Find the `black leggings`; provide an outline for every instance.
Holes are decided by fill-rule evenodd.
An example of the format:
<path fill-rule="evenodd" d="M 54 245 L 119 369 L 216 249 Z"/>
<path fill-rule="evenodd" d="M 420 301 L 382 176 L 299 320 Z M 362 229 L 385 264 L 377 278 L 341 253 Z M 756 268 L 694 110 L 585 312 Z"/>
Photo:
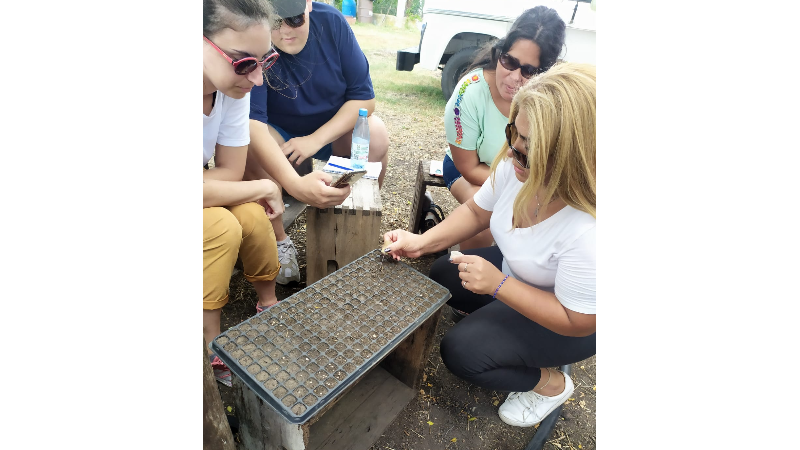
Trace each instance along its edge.
<path fill-rule="evenodd" d="M 479 295 L 464 289 L 459 278 L 457 265 L 449 262 L 449 255 L 444 255 L 432 265 L 430 277 L 448 289 L 453 294 L 447 305 L 470 314 L 449 331 L 442 340 L 440 349 L 443 362 L 455 375 L 480 387 L 493 390 L 522 392 L 532 390 L 539 381 L 541 375 L 540 368 L 561 366 L 583 360 L 595 354 L 595 333 L 587 337 L 569 337 L 557 334 L 527 318 L 499 300 L 493 300 L 491 295 Z M 502 264 L 502 254 L 497 246 L 463 251 L 467 255 L 479 255 L 500 269 Z"/>

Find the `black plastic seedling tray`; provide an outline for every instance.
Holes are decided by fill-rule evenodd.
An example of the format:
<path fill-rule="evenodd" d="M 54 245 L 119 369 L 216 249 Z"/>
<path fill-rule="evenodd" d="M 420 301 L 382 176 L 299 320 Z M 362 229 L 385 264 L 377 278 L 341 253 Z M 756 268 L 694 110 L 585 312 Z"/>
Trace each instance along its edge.
<path fill-rule="evenodd" d="M 212 341 L 212 348 L 237 376 L 268 404 L 291 423 L 304 423 L 381 360 L 446 302 L 451 296 L 448 290 L 404 263 L 393 261 L 376 250 L 363 256 L 263 312 L 229 329 Z"/>

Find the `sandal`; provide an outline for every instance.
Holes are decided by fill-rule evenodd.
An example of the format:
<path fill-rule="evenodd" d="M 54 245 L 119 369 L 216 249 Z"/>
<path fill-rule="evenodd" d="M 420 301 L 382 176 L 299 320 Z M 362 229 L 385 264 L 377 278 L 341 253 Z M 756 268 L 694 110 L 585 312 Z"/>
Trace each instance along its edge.
<path fill-rule="evenodd" d="M 216 379 L 219 382 L 229 387 L 232 387 L 231 376 L 231 372 L 227 365 L 214 353 L 211 353 L 209 356 L 211 365 Z"/>

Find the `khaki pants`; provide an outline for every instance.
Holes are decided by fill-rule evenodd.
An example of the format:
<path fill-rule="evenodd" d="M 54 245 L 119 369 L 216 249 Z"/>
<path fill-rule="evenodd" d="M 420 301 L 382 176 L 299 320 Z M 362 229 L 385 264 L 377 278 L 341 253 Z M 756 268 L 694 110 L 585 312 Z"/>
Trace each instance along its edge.
<path fill-rule="evenodd" d="M 237 257 L 241 258 L 246 279 L 251 282 L 273 280 L 277 275 L 280 268 L 274 231 L 263 207 L 253 202 L 229 207 L 212 207 L 203 209 L 203 310 L 213 310 L 221 308 L 228 302 L 230 280 Z"/>

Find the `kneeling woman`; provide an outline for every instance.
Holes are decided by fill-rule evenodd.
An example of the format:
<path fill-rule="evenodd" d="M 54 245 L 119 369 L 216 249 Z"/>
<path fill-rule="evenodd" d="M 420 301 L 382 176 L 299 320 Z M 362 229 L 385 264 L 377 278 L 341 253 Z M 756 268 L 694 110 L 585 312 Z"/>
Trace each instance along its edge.
<path fill-rule="evenodd" d="M 569 376 L 551 368 L 580 361 L 595 354 L 595 235 L 596 211 L 595 156 L 595 67 L 565 62 L 532 79 L 513 99 L 504 149 L 493 162 L 491 175 L 474 197 L 451 213 L 446 220 L 421 236 L 396 229 L 384 235 L 394 242 L 388 249 L 394 257 L 415 257 L 445 249 L 489 228 L 498 246 L 464 251 L 464 256 L 442 257 L 432 267 L 430 277 L 450 290 L 452 297 L 448 304 L 469 314 L 445 335 L 440 347 L 444 363 L 454 374 L 483 388 L 511 392 L 498 411 L 501 419 L 508 424 L 525 427 L 536 425 L 569 397 L 575 388 Z"/>

